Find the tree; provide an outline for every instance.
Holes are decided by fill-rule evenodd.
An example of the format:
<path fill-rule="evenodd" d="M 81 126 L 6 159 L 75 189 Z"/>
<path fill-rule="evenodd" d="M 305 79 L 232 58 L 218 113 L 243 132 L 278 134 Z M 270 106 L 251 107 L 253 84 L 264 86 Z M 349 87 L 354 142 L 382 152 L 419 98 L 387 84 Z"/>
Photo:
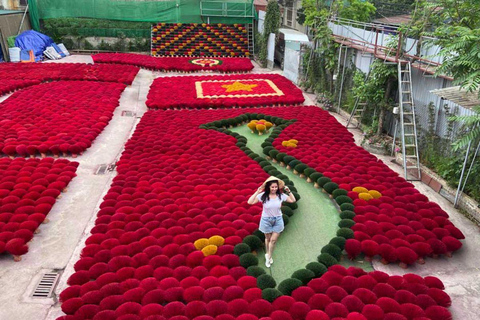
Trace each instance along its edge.
<path fill-rule="evenodd" d="M 375 13 L 376 9 L 374 5 L 368 1 L 354 0 L 349 0 L 345 1 L 341 0 L 342 1 L 336 1 L 337 8 L 339 17 L 343 18 L 362 22 L 366 22 L 370 21 L 372 17 Z"/>
<path fill-rule="evenodd" d="M 454 77 L 454 83 L 471 92 L 480 90 L 480 46 L 480 7 L 477 0 L 422 0 L 419 5 L 424 9 L 418 12 L 414 18 L 416 25 L 421 25 L 420 35 L 424 34 L 435 37 L 433 43 L 441 47 L 439 54 L 443 59 L 442 65 L 437 69 L 436 74 L 444 74 Z M 468 133 L 453 144 L 455 151 L 467 145 L 470 140 L 475 141 L 480 138 L 480 107 L 476 107 L 474 116 L 452 117 L 452 120 L 461 121 L 472 129 Z"/>
<path fill-rule="evenodd" d="M 449 120 L 458 121 L 462 121 L 464 125 L 470 129 L 467 134 L 463 136 L 459 139 L 453 143 L 453 150 L 456 151 L 465 147 L 472 141 L 473 145 L 476 145 L 480 139 L 480 106 L 472 108 L 475 114 L 466 116 L 453 116 L 449 118 Z"/>
<path fill-rule="evenodd" d="M 371 66 L 371 68 L 369 77 L 366 82 L 363 76 L 357 73 L 354 78 L 354 94 L 362 101 L 366 101 L 370 104 L 379 107 L 380 111 L 378 118 L 378 123 L 375 135 L 379 137 L 382 133 L 384 122 L 387 110 L 391 109 L 392 104 L 391 101 L 391 95 L 398 79 L 398 75 L 396 66 L 385 64 L 381 59 L 376 59 Z"/>
<path fill-rule="evenodd" d="M 266 8 L 266 12 L 264 24 L 264 34 L 260 36 L 260 50 L 259 55 L 260 61 L 263 67 L 266 67 L 267 63 L 267 56 L 268 40 L 270 33 L 277 33 L 280 26 L 280 19 L 281 17 L 280 8 L 276 0 L 269 0 Z"/>

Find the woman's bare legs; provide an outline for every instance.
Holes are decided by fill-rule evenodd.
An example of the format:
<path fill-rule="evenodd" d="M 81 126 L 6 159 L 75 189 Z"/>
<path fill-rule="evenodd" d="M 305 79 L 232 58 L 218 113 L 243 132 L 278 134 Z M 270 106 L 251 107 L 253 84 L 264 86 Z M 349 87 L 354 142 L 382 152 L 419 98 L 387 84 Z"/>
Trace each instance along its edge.
<path fill-rule="evenodd" d="M 265 236 L 265 254 L 268 255 L 269 253 L 269 246 L 270 240 L 272 236 L 272 233 L 266 233 Z"/>
<path fill-rule="evenodd" d="M 269 242 L 268 249 L 268 256 L 270 257 L 270 261 L 271 263 L 273 262 L 272 255 L 273 257 L 273 252 L 277 241 L 280 235 L 280 233 L 273 232 L 271 235 Z"/>

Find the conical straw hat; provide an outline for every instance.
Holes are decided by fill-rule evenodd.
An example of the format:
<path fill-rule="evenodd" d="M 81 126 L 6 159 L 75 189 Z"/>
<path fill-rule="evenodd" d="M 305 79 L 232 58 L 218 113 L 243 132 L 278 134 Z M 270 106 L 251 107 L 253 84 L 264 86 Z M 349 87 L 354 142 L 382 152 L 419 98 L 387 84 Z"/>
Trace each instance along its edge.
<path fill-rule="evenodd" d="M 267 179 L 266 179 L 262 185 L 262 187 L 266 188 L 265 187 L 266 183 L 270 181 L 278 181 L 279 187 L 281 189 L 282 189 L 286 186 L 285 185 L 284 181 L 276 177 L 272 176 L 271 176 Z"/>

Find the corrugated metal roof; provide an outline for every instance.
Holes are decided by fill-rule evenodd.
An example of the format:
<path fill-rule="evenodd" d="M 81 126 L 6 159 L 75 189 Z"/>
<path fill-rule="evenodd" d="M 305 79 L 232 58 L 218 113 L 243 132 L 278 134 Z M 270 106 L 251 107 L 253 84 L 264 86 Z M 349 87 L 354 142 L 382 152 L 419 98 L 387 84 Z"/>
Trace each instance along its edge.
<path fill-rule="evenodd" d="M 0 15 L 16 14 L 20 13 L 23 14 L 23 11 L 15 10 L 0 10 Z"/>
<path fill-rule="evenodd" d="M 393 25 L 398 25 L 409 23 L 412 19 L 411 15 L 409 14 L 405 14 L 403 15 L 402 15 L 387 17 L 376 19 L 371 22 L 376 23 Z"/>
<path fill-rule="evenodd" d="M 480 106 L 479 91 L 469 92 L 463 89 L 459 86 L 450 87 L 441 89 L 430 90 L 430 92 L 442 98 L 453 102 L 467 109 L 471 109 L 476 106 Z"/>
<path fill-rule="evenodd" d="M 309 42 L 308 36 L 305 34 L 301 32 L 295 30 L 289 29 L 280 28 L 279 31 L 279 32 L 284 34 L 284 40 L 287 41 L 307 42 Z"/>

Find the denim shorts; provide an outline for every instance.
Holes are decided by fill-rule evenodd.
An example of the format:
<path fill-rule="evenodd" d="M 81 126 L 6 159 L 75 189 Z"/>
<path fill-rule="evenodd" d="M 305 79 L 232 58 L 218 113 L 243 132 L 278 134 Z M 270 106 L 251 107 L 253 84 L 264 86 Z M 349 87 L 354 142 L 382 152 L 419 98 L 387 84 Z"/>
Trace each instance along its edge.
<path fill-rule="evenodd" d="M 284 222 L 282 216 L 277 216 L 273 217 L 262 217 L 260 221 L 259 228 L 261 232 L 266 234 L 274 232 L 277 233 L 281 233 L 284 229 Z"/>

